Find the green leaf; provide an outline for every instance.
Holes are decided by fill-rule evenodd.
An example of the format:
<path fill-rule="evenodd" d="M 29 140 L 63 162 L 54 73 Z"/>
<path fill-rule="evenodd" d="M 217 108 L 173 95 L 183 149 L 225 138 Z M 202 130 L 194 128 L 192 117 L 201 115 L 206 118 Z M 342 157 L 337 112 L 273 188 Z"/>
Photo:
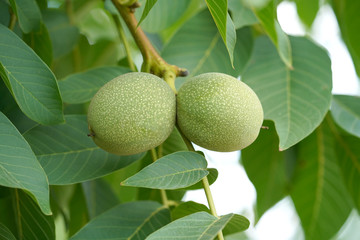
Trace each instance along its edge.
<path fill-rule="evenodd" d="M 335 147 L 339 165 L 341 170 L 344 181 L 349 192 L 353 200 L 354 204 L 357 209 L 358 213 L 360 213 L 360 188 L 357 186 L 360 181 L 360 144 L 360 139 L 351 135 L 345 133 L 336 127 L 332 119 L 328 118 L 328 123 L 331 129 L 332 133 L 335 137 L 336 147 Z"/>
<path fill-rule="evenodd" d="M 52 45 L 49 34 L 45 25 L 41 23 L 39 31 L 34 31 L 28 34 L 23 34 L 23 39 L 36 53 L 50 68 L 51 66 L 53 54 L 52 51 Z"/>
<path fill-rule="evenodd" d="M 29 143 L 48 176 L 50 184 L 56 185 L 69 184 L 80 182 L 100 177 L 122 168 L 139 159 L 143 154 L 127 156 L 117 156 L 106 152 L 95 145 L 90 137 L 86 136 L 89 132 L 86 116 L 82 115 L 70 115 L 66 117 L 66 124 L 54 126 L 38 126 L 26 132 L 24 136 Z"/>
<path fill-rule="evenodd" d="M 273 206 L 285 196 L 288 185 L 288 179 L 286 175 L 285 153 L 279 151 L 278 146 L 279 141 L 275 129 L 274 123 L 270 121 L 266 121 L 262 124 L 268 127 L 268 129 L 261 129 L 260 134 L 253 144 L 241 151 L 241 160 L 248 177 L 255 187 L 257 195 L 256 202 L 256 221 L 258 221 L 265 212 Z"/>
<path fill-rule="evenodd" d="M 130 186 L 151 188 L 158 189 L 176 189 L 191 186 L 199 181 L 209 173 L 206 169 L 207 164 L 206 160 L 202 155 L 192 152 L 177 152 L 165 156 L 144 168 L 136 174 L 125 180 L 121 184 L 124 186 Z"/>
<path fill-rule="evenodd" d="M 113 191 L 108 183 L 101 179 L 94 179 L 96 180 L 89 181 L 82 183 L 82 185 L 87 205 L 88 215 L 90 219 L 94 218 L 102 213 L 118 204 L 119 204 L 119 200 Z"/>
<path fill-rule="evenodd" d="M 142 20 L 141 24 L 141 28 L 145 31 L 151 33 L 158 33 L 163 30 L 168 28 L 174 24 L 179 19 L 180 19 L 189 7 L 191 0 L 172 0 L 170 1 L 161 1 L 161 3 L 153 6 L 148 14 L 145 19 Z M 145 14 L 144 4 L 145 0 L 140 1 L 141 7 L 135 11 L 135 15 L 139 20 L 141 13 Z M 146 9 L 147 4 L 146 2 L 145 7 Z"/>
<path fill-rule="evenodd" d="M 148 14 L 157 1 L 158 0 L 146 0 L 146 3 L 144 9 L 142 13 L 142 15 L 138 23 L 138 26 L 140 26 L 141 22 L 145 19 Z"/>
<path fill-rule="evenodd" d="M 20 108 L 29 118 L 42 124 L 55 124 L 64 122 L 62 111 L 62 103 L 55 76 L 42 60 L 14 33 L 3 25 L 0 25 L 0 74 L 13 95 Z"/>
<path fill-rule="evenodd" d="M 7 227 L 0 222 L 0 238 L 6 240 L 4 239 L 9 240 L 16 240 L 15 236 L 12 233 Z"/>
<path fill-rule="evenodd" d="M 151 233 L 170 222 L 170 214 L 168 209 L 157 202 L 143 201 L 136 202 L 131 202 L 119 205 L 100 215 L 91 221 L 75 235 L 70 240 L 91 239 L 97 239 L 101 240 L 114 239 L 144 239 Z"/>
<path fill-rule="evenodd" d="M 162 153 L 163 155 L 167 155 L 178 151 L 187 151 L 188 149 L 181 136 L 177 128 L 174 128 L 172 132 L 162 145 Z"/>
<path fill-rule="evenodd" d="M 172 220 L 180 219 L 181 218 L 197 212 L 206 212 L 210 214 L 211 213 L 210 211 L 205 205 L 201 204 L 191 201 L 187 202 L 182 203 L 172 210 L 171 214 L 172 218 Z M 223 230 L 223 235 L 228 235 L 246 230 L 249 226 L 250 223 L 248 219 L 240 215 L 236 214 L 234 214 L 230 221 L 226 225 Z"/>
<path fill-rule="evenodd" d="M 204 10 L 192 18 L 183 25 L 164 48 L 161 55 L 168 62 L 187 69 L 190 73 L 189 76 L 194 76 L 206 72 L 219 72 L 228 74 L 234 76 L 239 76 L 249 59 L 251 53 L 253 41 L 252 35 L 250 29 L 244 28 L 237 31 L 237 40 L 234 52 L 234 65 L 235 69 L 233 69 L 231 63 L 227 54 L 227 50 L 222 42 L 216 26 L 212 21 L 208 10 Z"/>
<path fill-rule="evenodd" d="M 111 80 L 116 77 L 125 73 L 130 72 L 130 69 L 122 67 L 110 66 L 105 66 L 86 71 L 81 73 L 77 73 L 70 75 L 63 80 L 59 82 L 59 86 L 62 97 L 64 102 L 72 104 L 76 104 L 83 103 L 90 101 L 95 94 L 103 85 Z"/>
<path fill-rule="evenodd" d="M 358 31 L 358 27 L 360 24 L 360 17 L 358 13 L 358 9 L 360 9 L 360 1 L 356 0 L 333 0 L 332 3 L 333 8 L 336 15 L 344 42 L 345 42 L 350 53 L 358 76 L 360 76 L 360 44 L 359 46 L 360 39 L 360 35 Z"/>
<path fill-rule="evenodd" d="M 234 24 L 228 12 L 228 1 L 226 0 L 206 0 L 207 5 L 210 12 L 213 18 L 226 47 L 230 58 L 231 65 L 233 66 L 234 55 L 234 50 L 236 42 L 236 33 Z"/>
<path fill-rule="evenodd" d="M 43 19 L 46 26 L 48 30 L 52 44 L 53 54 L 54 58 L 58 58 L 65 55 L 70 52 L 75 46 L 78 40 L 79 36 L 79 31 L 76 27 L 71 25 L 66 13 L 61 11 L 57 9 L 48 9 L 43 12 Z"/>
<path fill-rule="evenodd" d="M 250 86 L 257 94 L 262 104 L 264 111 L 264 118 L 273 120 L 280 140 L 280 150 L 284 150 L 292 146 L 310 134 L 321 122 L 330 107 L 332 83 L 330 60 L 325 50 L 316 45 L 311 41 L 305 38 L 295 37 L 290 38 L 293 49 L 293 71 L 286 67 L 277 54 L 269 39 L 265 37 L 260 37 L 256 42 L 252 58 L 248 67 L 242 76 L 242 80 Z"/>
<path fill-rule="evenodd" d="M 288 37 L 283 31 L 277 20 L 276 11 L 276 5 L 275 1 L 270 1 L 264 8 L 258 9 L 254 9 L 254 12 L 261 24 L 264 28 L 273 43 L 276 47 L 281 59 L 287 67 L 291 69 L 293 63 L 291 45 Z"/>
<path fill-rule="evenodd" d="M 297 12 L 302 22 L 309 28 L 311 27 L 314 21 L 316 16 L 319 9 L 319 0 L 295 0 Z"/>
<path fill-rule="evenodd" d="M 229 0 L 228 2 L 228 6 L 236 29 L 243 28 L 241 27 L 252 25 L 258 22 L 257 18 L 251 10 L 251 9 L 244 5 L 241 0 Z"/>
<path fill-rule="evenodd" d="M 230 214 L 217 218 L 205 212 L 198 212 L 176 220 L 156 231 L 146 238 L 146 240 L 170 239 L 175 240 L 181 239 L 192 240 L 210 240 L 214 239 L 218 232 L 224 228 L 226 224 L 230 221 L 234 214 Z"/>
<path fill-rule="evenodd" d="M 336 145 L 329 126 L 326 119 L 311 135 L 299 143 L 298 148 L 297 164 L 295 172 L 294 182 L 291 191 L 291 195 L 297 212 L 299 216 L 307 239 L 330 239 L 342 226 L 349 215 L 352 208 L 351 204 L 351 200 L 343 182 L 335 150 Z"/>
<path fill-rule="evenodd" d="M 360 137 L 360 97 L 358 96 L 336 95 L 334 95 L 331 107 L 331 113 L 336 123 L 349 133 L 358 137 Z"/>
<path fill-rule="evenodd" d="M 213 168 L 207 168 L 206 170 L 210 173 L 207 176 L 210 185 L 211 185 L 215 182 L 218 176 L 218 172 L 217 169 Z M 200 181 L 196 183 L 195 184 L 188 187 L 184 188 L 184 190 L 193 190 L 202 189 L 203 187 L 203 185 L 201 181 Z"/>
<path fill-rule="evenodd" d="M 41 13 L 36 1 L 34 0 L 10 0 L 11 5 L 14 12 L 15 12 L 16 16 L 18 19 L 20 27 L 24 33 L 28 33 L 32 31 L 37 30 L 40 28 L 41 18 Z"/>
<path fill-rule="evenodd" d="M 88 214 L 89 212 L 87 208 L 87 204 L 82 186 L 80 185 L 82 184 L 76 184 L 74 187 L 74 192 L 70 200 L 67 204 L 65 209 L 69 209 L 69 237 L 73 236 L 75 234 L 83 227 L 89 222 L 89 218 Z"/>
<path fill-rule="evenodd" d="M 53 216 L 47 216 L 43 214 L 31 197 L 24 192 L 20 190 L 15 189 L 13 192 L 13 203 L 14 215 L 16 219 L 17 235 L 17 239 L 48 239 L 50 240 L 55 239 L 55 226 Z"/>
<path fill-rule="evenodd" d="M 47 215 L 51 214 L 49 198 L 49 188 L 47 178 L 44 171 L 36 158 L 29 145 L 17 130 L 1 111 L 0 113 L 0 185 L 15 188 L 24 189 L 35 198 L 41 209 Z"/>

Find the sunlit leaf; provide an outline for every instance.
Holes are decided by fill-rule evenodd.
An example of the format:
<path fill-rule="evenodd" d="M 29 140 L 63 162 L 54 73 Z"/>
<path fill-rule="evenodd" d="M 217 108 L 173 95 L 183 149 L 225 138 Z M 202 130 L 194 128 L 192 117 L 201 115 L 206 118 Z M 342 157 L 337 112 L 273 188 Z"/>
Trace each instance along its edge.
<path fill-rule="evenodd" d="M 146 3 L 144 9 L 142 13 L 142 15 L 138 23 L 138 27 L 141 23 L 146 17 L 149 13 L 150 11 L 156 3 L 158 1 L 156 0 L 146 0 Z"/>
<path fill-rule="evenodd" d="M 119 205 L 111 209 L 95 218 L 70 239 L 72 240 L 89 239 L 107 240 L 108 239 L 145 239 L 150 234 L 170 222 L 170 214 L 168 209 L 157 202 L 143 201 L 139 201 L 137 202 L 131 202 Z"/>
<path fill-rule="evenodd" d="M 33 50 L 29 47 L 13 32 L 4 26 L 0 24 L 0 75 L 12 93 L 16 101 L 20 108 L 29 118 L 42 124 L 55 124 L 64 122 L 62 112 L 62 103 L 55 76 L 44 62 L 35 54 Z"/>
<path fill-rule="evenodd" d="M 165 156 L 144 168 L 136 174 L 127 179 L 122 182 L 122 186 L 131 186 L 161 189 L 175 189 L 187 187 L 192 185 L 199 181 L 209 173 L 206 169 L 207 165 L 206 159 L 202 155 L 192 152 L 177 152 Z"/>
<path fill-rule="evenodd" d="M 319 9 L 320 5 L 319 0 L 295 0 L 297 12 L 302 22 L 309 28 L 311 27 L 314 21 Z"/>
<path fill-rule="evenodd" d="M 265 119 L 273 120 L 280 140 L 279 146 L 282 151 L 292 146 L 310 134 L 322 121 L 330 106 L 332 84 L 332 80 L 330 60 L 325 50 L 321 48 L 308 39 L 300 37 L 292 37 L 290 38 L 293 49 L 293 69 L 291 70 L 282 62 L 275 49 L 269 39 L 265 37 L 261 37 L 257 39 L 252 58 L 246 70 L 242 76 L 242 80 L 250 86 L 257 94 L 263 106 Z"/>
<path fill-rule="evenodd" d="M 41 209 L 46 214 L 51 214 L 49 198 L 49 190 L 48 181 L 44 171 L 36 158 L 29 145 L 4 114 L 0 112 L 0 185 L 15 188 L 24 189 L 35 198 Z"/>
<path fill-rule="evenodd" d="M 182 239 L 193 240 L 212 240 L 216 236 L 218 232 L 224 228 L 234 215 L 235 214 L 229 214 L 218 218 L 205 212 L 198 212 L 176 220 L 156 231 L 146 238 L 147 240 L 170 239 L 178 240 Z"/>
<path fill-rule="evenodd" d="M 336 123 L 349 133 L 354 135 L 360 138 L 360 97 L 358 96 L 336 95 L 334 94 L 331 109 L 331 113 Z"/>
<path fill-rule="evenodd" d="M 296 166 L 294 183 L 291 190 L 291 196 L 300 219 L 307 239 L 330 239 L 342 226 L 349 215 L 352 208 L 351 200 L 342 179 L 341 172 L 337 162 L 338 160 L 335 151 L 336 145 L 329 126 L 326 119 L 311 135 L 302 141 L 298 146 L 297 166 Z"/>
<path fill-rule="evenodd" d="M 54 126 L 38 126 L 26 132 L 24 136 L 30 145 L 44 169 L 49 179 L 50 184 L 58 185 L 75 183 L 97 178 L 122 168 L 139 159 L 143 154 L 127 156 L 117 156 L 106 152 L 95 145 L 91 138 L 86 135 L 89 133 L 86 116 L 82 115 L 70 115 L 66 117 L 66 124 Z"/>
<path fill-rule="evenodd" d="M 97 91 L 106 83 L 116 77 L 125 73 L 130 72 L 130 69 L 125 68 L 121 67 L 111 66 L 105 66 L 85 71 L 85 72 L 69 75 L 63 80 L 59 82 L 59 86 L 64 102 L 72 104 L 76 104 L 83 103 L 90 101 Z"/>

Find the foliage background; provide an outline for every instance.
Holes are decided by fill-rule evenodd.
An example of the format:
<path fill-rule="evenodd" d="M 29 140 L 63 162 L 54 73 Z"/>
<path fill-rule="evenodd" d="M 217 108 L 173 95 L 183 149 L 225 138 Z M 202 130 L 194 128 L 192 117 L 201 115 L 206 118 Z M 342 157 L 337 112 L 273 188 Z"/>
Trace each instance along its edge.
<path fill-rule="evenodd" d="M 196 224 L 206 219 L 199 229 L 211 226 L 208 239 L 215 237 L 218 230 L 223 228 L 226 239 L 246 237 L 241 231 L 247 229 L 248 221 L 240 215 L 226 215 L 218 219 L 206 213 L 196 213 L 207 208 L 194 202 L 180 203 L 183 194 L 206 174 L 212 182 L 216 180 L 217 171 L 208 169 L 205 158 L 199 155 L 197 161 L 187 161 L 172 175 L 183 174 L 183 168 L 191 170 L 194 175 L 189 182 L 174 181 L 168 189 L 161 180 L 153 182 L 150 189 L 135 182 L 135 189 L 118 184 L 146 166 L 169 170 L 170 165 L 152 164 L 150 154 L 123 157 L 113 156 L 96 147 L 86 135 L 88 131 L 85 115 L 88 103 L 98 88 L 115 76 L 130 71 L 131 65 L 123 44 L 116 10 L 109 1 L 43 1 L 0 0 L 0 72 L 2 80 L 0 88 L 0 167 L 1 202 L 0 229 L 8 239 L 47 239 L 67 235 L 75 239 L 87 238 L 96 234 L 109 234 L 104 225 L 108 227 L 113 223 L 116 230 L 110 234 L 124 234 L 126 223 L 133 230 L 128 237 L 155 239 L 159 236 L 175 237 L 180 234 L 168 230 L 164 225 L 180 230 L 188 224 Z M 276 13 L 278 1 L 263 0 L 253 1 L 197 1 L 193 0 L 149 1 L 143 3 L 146 16 L 141 24 L 153 44 L 167 62 L 189 69 L 190 77 L 205 72 L 222 72 L 238 77 L 252 87 L 258 95 L 263 105 L 268 130 L 263 130 L 255 143 L 241 152 L 241 163 L 257 191 L 255 211 L 256 221 L 269 209 L 286 196 L 290 196 L 301 221 L 305 239 L 330 239 L 338 232 L 352 211 L 359 212 L 360 199 L 358 183 L 360 179 L 359 141 L 360 133 L 360 101 L 358 96 L 332 95 L 331 63 L 327 51 L 308 37 L 289 36 L 280 28 Z M 309 30 L 321 5 L 329 4 L 335 12 L 343 39 L 352 57 L 355 68 L 359 74 L 360 55 L 358 27 L 360 22 L 357 12 L 360 8 L 359 1 L 324 1 L 295 1 L 300 19 Z M 181 158 L 195 158 L 187 150 L 178 133 L 175 131 L 163 146 L 165 163 L 174 163 Z M 131 50 L 131 54 L 139 69 L 142 61 L 139 52 L 128 31 L 124 28 Z M 167 189 L 168 198 L 177 203 L 171 212 L 161 205 L 160 191 L 155 189 Z M 128 216 L 131 221 L 116 218 L 121 224 L 108 220 L 116 216 Z M 139 20 L 143 12 L 141 7 L 135 12 Z M 176 80 L 178 88 L 186 78 Z M 139 172 L 137 177 L 141 179 L 147 174 Z M 242 183 L 233 183 L 232 189 Z"/>

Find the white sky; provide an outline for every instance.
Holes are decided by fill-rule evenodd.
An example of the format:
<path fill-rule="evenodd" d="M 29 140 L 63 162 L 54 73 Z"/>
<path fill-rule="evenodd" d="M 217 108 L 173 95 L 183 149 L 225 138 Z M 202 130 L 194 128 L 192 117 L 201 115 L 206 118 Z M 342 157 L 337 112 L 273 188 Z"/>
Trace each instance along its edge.
<path fill-rule="evenodd" d="M 242 214 L 249 218 L 251 225 L 247 233 L 253 240 L 302 240 L 303 236 L 299 219 L 296 213 L 291 199 L 287 198 L 281 201 L 271 209 L 267 211 L 255 227 L 254 226 L 253 206 L 256 200 L 256 193 L 254 187 L 247 177 L 242 167 L 238 162 L 240 152 L 222 153 L 209 151 L 198 147 L 197 149 L 204 151 L 207 156 L 209 167 L 213 167 L 219 170 L 219 176 L 217 180 L 211 187 L 212 192 L 218 214 L 221 215 L 233 212 Z M 356 75 L 352 61 L 348 52 L 340 37 L 340 33 L 335 16 L 330 7 L 324 6 L 319 12 L 313 26 L 313 31 L 309 34 L 316 42 L 326 48 L 332 61 L 333 81 L 333 94 L 341 94 L 360 95 L 359 81 Z M 291 35 L 306 35 L 305 31 L 297 16 L 295 5 L 293 2 L 282 2 L 278 8 L 278 16 L 279 22 L 284 31 Z M 203 190 L 189 191 L 185 197 L 185 201 L 191 200 L 208 205 Z M 344 233 L 343 239 L 351 240 L 360 239 L 360 235 L 348 234 Z M 355 220 L 347 225 L 360 224 L 360 218 L 356 213 L 352 215 Z"/>

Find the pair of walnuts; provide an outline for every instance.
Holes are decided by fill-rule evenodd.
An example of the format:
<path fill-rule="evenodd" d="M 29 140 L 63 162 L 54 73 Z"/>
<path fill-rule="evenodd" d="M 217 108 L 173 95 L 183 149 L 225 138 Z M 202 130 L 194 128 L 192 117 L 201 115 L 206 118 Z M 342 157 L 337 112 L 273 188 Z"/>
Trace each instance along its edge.
<path fill-rule="evenodd" d="M 148 73 L 132 72 L 117 77 L 106 84 L 97 92 L 91 101 L 88 111 L 88 123 L 92 138 L 99 147 L 111 153 L 122 155 L 129 155 L 146 151 L 159 145 L 172 133 L 176 120 L 182 133 L 191 141 L 200 146 L 210 150 L 225 152 L 243 149 L 252 143 L 257 137 L 263 121 L 263 109 L 257 96 L 250 87 L 232 76 L 219 73 L 205 73 L 189 79 L 182 85 L 176 96 L 167 83 L 157 76 Z"/>

